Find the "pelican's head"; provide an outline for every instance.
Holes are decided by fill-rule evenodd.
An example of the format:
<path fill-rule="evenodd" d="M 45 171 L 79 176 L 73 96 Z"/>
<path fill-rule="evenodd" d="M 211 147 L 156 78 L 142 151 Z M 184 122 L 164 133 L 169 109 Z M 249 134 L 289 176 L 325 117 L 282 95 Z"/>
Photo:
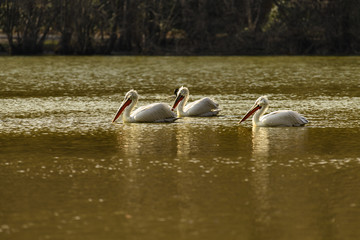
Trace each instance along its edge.
<path fill-rule="evenodd" d="M 266 96 L 260 96 L 255 102 L 255 103 L 245 115 L 240 121 L 239 123 L 243 122 L 244 121 L 248 118 L 258 110 L 264 108 L 268 106 L 268 100 Z"/>
<path fill-rule="evenodd" d="M 267 96 L 262 96 L 258 98 L 255 102 L 255 104 L 261 107 L 263 107 L 268 106 L 269 102 Z"/>
<path fill-rule="evenodd" d="M 116 114 L 112 122 L 115 122 L 119 117 L 124 110 L 133 102 L 137 102 L 138 98 L 138 95 L 136 91 L 134 90 L 130 90 L 130 91 L 126 93 L 125 97 Z"/>
<path fill-rule="evenodd" d="M 175 89 L 174 93 L 176 96 L 176 98 L 172 108 L 172 112 L 174 110 L 181 101 L 189 95 L 189 91 L 188 88 L 182 86 L 182 87 Z"/>
<path fill-rule="evenodd" d="M 138 95 L 137 91 L 136 91 L 132 89 L 133 90 L 128 91 L 125 96 L 124 100 L 129 99 L 133 100 L 131 101 L 138 100 Z"/>

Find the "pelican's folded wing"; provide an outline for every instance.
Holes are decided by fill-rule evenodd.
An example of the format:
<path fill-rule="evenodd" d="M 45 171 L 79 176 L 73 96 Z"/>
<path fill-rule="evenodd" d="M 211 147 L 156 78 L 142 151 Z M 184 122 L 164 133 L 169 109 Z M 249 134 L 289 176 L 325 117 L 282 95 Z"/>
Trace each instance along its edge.
<path fill-rule="evenodd" d="M 273 112 L 263 116 L 260 120 L 267 126 L 274 126 L 272 127 L 281 126 L 286 126 L 290 127 L 295 126 L 302 126 L 309 122 L 308 121 L 308 120 L 297 112 L 289 110 L 281 110 Z"/>
<path fill-rule="evenodd" d="M 170 106 L 167 105 L 163 103 L 154 103 L 137 109 L 132 113 L 132 117 L 137 121 L 135 122 L 168 122 L 170 118 L 176 120 L 176 116 L 174 112 L 171 111 Z"/>
<path fill-rule="evenodd" d="M 185 111 L 188 112 L 189 115 L 196 116 L 209 115 L 207 116 L 215 115 L 221 110 L 218 108 L 218 104 L 214 102 L 214 101 L 207 97 L 201 99 L 190 103 L 185 106 Z"/>

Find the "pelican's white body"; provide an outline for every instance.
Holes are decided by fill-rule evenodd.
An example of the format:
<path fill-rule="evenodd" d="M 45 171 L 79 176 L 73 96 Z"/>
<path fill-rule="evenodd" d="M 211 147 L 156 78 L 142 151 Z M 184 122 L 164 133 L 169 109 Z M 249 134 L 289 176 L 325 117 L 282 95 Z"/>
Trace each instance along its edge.
<path fill-rule="evenodd" d="M 254 113 L 255 113 L 252 119 L 253 126 L 262 127 L 296 127 L 303 126 L 308 123 L 308 120 L 297 112 L 290 110 L 281 110 L 269 113 L 270 114 L 264 115 L 267 110 L 269 105 L 267 97 L 263 96 L 256 100 L 254 105 L 247 113 L 240 122 L 244 121 Z"/>
<path fill-rule="evenodd" d="M 136 122 L 172 122 L 176 120 L 177 119 L 175 114 L 171 111 L 170 106 L 165 104 L 166 103 L 154 103 L 146 106 L 140 107 L 133 112 L 132 113 L 128 113 L 126 112 L 131 112 L 132 109 L 129 108 L 125 109 L 123 116 L 123 122 L 127 122 L 131 123 Z"/>
<path fill-rule="evenodd" d="M 136 105 L 138 101 L 138 95 L 136 91 L 130 90 L 126 95 L 124 100 L 119 109 L 113 121 L 114 122 L 119 116 L 123 112 L 122 117 L 123 123 L 135 123 L 152 122 L 156 123 L 161 122 L 173 122 L 178 119 L 175 113 L 171 110 L 169 105 L 162 103 L 155 103 L 145 106 L 141 107 L 137 109 L 131 113 L 131 112 Z M 130 104 L 127 102 L 130 101 Z"/>
<path fill-rule="evenodd" d="M 295 127 L 302 126 L 308 123 L 307 119 L 296 112 L 291 110 L 281 110 L 269 113 L 269 114 L 262 116 L 261 116 L 265 111 L 261 112 L 261 108 L 260 111 L 254 114 L 253 119 L 252 118 L 253 125 L 260 127 Z"/>
<path fill-rule="evenodd" d="M 187 104 L 187 102 L 189 98 L 189 91 L 186 87 L 182 87 L 178 90 L 177 99 L 181 96 L 184 98 L 178 103 L 177 107 L 177 116 L 180 117 L 194 116 L 199 117 L 207 117 L 216 116 L 220 111 L 219 107 L 218 109 L 218 104 L 214 102 L 214 101 L 207 97 L 198 100 Z M 177 103 L 175 101 L 174 105 Z"/>

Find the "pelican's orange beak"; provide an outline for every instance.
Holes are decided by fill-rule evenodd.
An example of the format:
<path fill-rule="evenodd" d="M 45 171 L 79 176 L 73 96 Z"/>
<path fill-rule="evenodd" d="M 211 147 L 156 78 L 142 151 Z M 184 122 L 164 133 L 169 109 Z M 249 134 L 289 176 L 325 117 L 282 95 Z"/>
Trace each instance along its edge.
<path fill-rule="evenodd" d="M 258 110 L 261 109 L 261 106 L 257 105 L 256 103 L 245 115 L 240 121 L 239 123 L 242 123 L 244 121 L 248 118 Z"/>
<path fill-rule="evenodd" d="M 114 118 L 112 121 L 113 124 L 117 119 L 118 119 L 121 114 L 125 109 L 126 107 L 130 105 L 132 101 L 131 99 L 126 99 L 128 100 L 124 101 L 123 105 L 122 103 Z"/>
<path fill-rule="evenodd" d="M 180 95 L 175 99 L 175 101 L 171 110 L 174 111 L 174 110 L 177 106 L 184 98 L 184 96 Z"/>

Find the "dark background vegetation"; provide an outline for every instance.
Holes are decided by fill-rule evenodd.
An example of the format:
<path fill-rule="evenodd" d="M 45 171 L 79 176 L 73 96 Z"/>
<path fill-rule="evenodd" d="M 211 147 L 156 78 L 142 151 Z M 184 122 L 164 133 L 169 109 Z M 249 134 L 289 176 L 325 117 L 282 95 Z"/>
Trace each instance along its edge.
<path fill-rule="evenodd" d="M 360 1 L 356 0 L 0 0 L 0 51 L 13 55 L 22 54 L 41 54 L 45 53 L 66 54 L 135 54 L 158 55 L 262 55 L 270 54 L 343 55 L 360 54 Z"/>

